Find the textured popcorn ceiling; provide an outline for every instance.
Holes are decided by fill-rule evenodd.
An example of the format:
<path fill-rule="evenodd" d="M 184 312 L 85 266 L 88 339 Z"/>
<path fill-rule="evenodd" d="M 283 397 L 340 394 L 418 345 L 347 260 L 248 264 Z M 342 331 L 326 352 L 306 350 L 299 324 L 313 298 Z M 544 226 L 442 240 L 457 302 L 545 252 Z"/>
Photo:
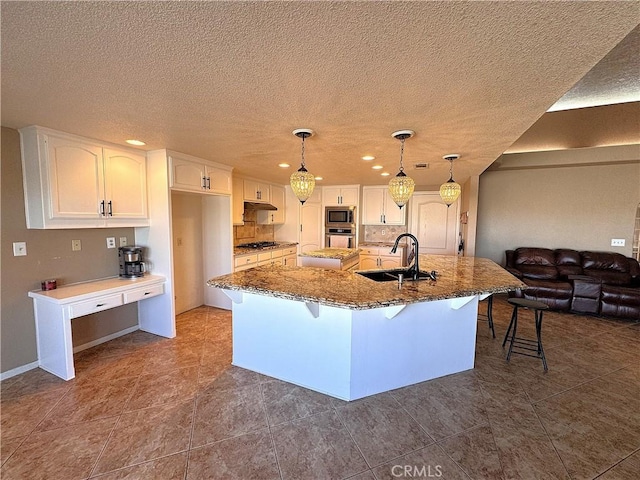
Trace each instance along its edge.
<path fill-rule="evenodd" d="M 399 142 L 391 137 L 392 131 L 409 128 L 418 133 L 406 142 L 405 166 L 418 185 L 437 185 L 448 179 L 448 164 L 440 157 L 451 152 L 462 156 L 454 165 L 458 182 L 484 170 L 629 33 L 640 21 L 638 2 L 245 2 L 2 2 L 2 125 L 14 128 L 35 124 L 121 144 L 130 137 L 147 141 L 146 149 L 167 148 L 234 166 L 239 173 L 285 184 L 291 171 L 276 167 L 284 160 L 296 168 L 300 158 L 300 141 L 290 133 L 295 128 L 312 128 L 318 133 L 307 141 L 307 167 L 327 184 L 346 183 L 379 184 L 388 182 L 369 166 L 377 162 L 394 176 L 398 166 Z M 413 163 L 430 163 L 427 170 L 413 171 Z M 377 157 L 371 164 L 359 159 L 368 153 Z"/>

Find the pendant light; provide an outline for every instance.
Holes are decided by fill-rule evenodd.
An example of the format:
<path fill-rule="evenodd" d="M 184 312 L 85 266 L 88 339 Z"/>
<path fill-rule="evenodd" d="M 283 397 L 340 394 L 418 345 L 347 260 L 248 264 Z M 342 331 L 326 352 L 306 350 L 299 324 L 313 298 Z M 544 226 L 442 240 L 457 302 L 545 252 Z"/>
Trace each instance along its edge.
<path fill-rule="evenodd" d="M 460 195 L 461 191 L 461 186 L 453 180 L 452 169 L 453 161 L 459 158 L 461 156 L 457 154 L 450 154 L 445 156 L 442 158 L 450 162 L 450 176 L 449 180 L 445 183 L 441 185 L 440 190 L 440 195 L 442 199 L 447 206 L 448 207 L 456 201 Z"/>
<path fill-rule="evenodd" d="M 400 162 L 400 166 L 398 174 L 389 181 L 389 193 L 394 201 L 400 209 L 405 205 L 413 193 L 415 186 L 415 181 L 404 173 L 403 162 L 404 143 L 406 139 L 411 137 L 416 133 L 411 130 L 401 130 L 392 133 L 392 137 L 401 141 Z"/>
<path fill-rule="evenodd" d="M 301 156 L 301 167 L 290 176 L 290 184 L 293 192 L 303 205 L 313 192 L 315 185 L 315 178 L 313 174 L 309 173 L 305 167 L 305 160 L 304 156 L 305 152 L 305 139 L 313 135 L 313 131 L 309 129 L 295 129 L 292 133 L 296 136 L 302 139 Z"/>

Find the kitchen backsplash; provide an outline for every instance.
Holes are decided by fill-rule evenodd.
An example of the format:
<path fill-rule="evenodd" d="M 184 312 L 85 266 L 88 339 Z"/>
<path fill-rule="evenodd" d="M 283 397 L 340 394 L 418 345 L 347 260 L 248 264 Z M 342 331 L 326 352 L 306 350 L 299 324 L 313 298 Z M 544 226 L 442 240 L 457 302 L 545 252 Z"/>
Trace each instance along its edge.
<path fill-rule="evenodd" d="M 244 219 L 244 225 L 240 226 L 234 226 L 234 246 L 239 244 L 264 241 L 274 241 L 274 225 L 262 225 L 257 223 L 257 211 L 253 210 L 245 210 Z"/>
<path fill-rule="evenodd" d="M 405 225 L 397 226 L 375 225 L 366 225 L 362 227 L 364 230 L 364 242 L 385 242 L 390 243 L 394 242 L 397 236 L 408 231 L 407 226 Z"/>

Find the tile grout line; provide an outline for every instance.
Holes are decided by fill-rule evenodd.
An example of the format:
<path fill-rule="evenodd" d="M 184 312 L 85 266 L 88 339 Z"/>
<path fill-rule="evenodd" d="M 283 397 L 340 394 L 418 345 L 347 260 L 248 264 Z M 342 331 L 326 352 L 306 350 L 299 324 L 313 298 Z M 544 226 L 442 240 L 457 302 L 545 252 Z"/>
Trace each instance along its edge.
<path fill-rule="evenodd" d="M 640 453 L 640 447 L 638 447 L 626 456 L 614 464 L 610 466 L 603 471 L 596 475 L 593 479 L 593 480 L 597 480 L 598 479 L 608 472 L 612 470 L 626 460 L 632 456 L 637 453 Z"/>
<path fill-rule="evenodd" d="M 273 435 L 272 427 L 266 407 L 266 403 L 264 395 L 264 391 L 263 382 L 259 382 L 260 393 L 262 401 L 261 402 L 264 414 L 267 421 L 267 427 L 269 432 L 269 436 L 276 464 L 280 478 L 282 480 L 284 479 L 281 467 L 275 442 Z"/>
<path fill-rule="evenodd" d="M 364 461 L 367 466 L 369 471 L 372 471 L 372 467 L 366 457 L 363 453 L 360 447 L 354 438 L 351 432 L 343 420 L 338 410 L 338 408 L 334 403 L 333 405 L 334 413 L 338 419 L 338 420 L 351 439 Z M 361 473 L 368 471 L 366 470 L 361 471 L 363 472 L 359 472 L 351 476 L 358 475 Z M 375 473 L 374 476 L 375 478 Z"/>

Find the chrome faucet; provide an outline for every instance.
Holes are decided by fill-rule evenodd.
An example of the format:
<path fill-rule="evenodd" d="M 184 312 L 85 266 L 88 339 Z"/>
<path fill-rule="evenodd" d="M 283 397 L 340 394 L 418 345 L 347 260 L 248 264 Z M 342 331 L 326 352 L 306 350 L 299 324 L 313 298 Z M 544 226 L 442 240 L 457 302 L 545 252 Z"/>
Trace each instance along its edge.
<path fill-rule="evenodd" d="M 419 263 L 418 259 L 419 255 L 419 247 L 417 238 L 413 235 L 409 233 L 403 233 L 396 238 L 394 245 L 390 253 L 396 253 L 400 240 L 404 237 L 408 237 L 412 239 L 413 243 L 414 253 L 415 258 L 413 264 L 409 267 L 407 271 L 407 275 L 414 280 L 419 280 Z"/>

